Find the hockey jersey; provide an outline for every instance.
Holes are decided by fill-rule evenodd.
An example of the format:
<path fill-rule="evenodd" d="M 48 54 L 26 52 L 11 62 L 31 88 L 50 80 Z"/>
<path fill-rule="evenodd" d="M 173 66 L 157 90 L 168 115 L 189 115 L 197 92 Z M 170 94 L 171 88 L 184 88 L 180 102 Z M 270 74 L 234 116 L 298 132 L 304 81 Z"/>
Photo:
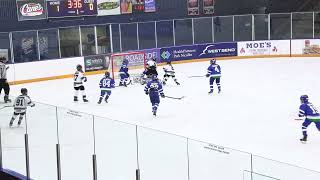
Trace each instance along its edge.
<path fill-rule="evenodd" d="M 304 103 L 300 105 L 299 112 L 299 117 L 307 117 L 305 118 L 311 121 L 318 122 L 320 122 L 320 115 L 318 111 L 313 105 L 312 103 Z"/>
<path fill-rule="evenodd" d="M 101 90 L 109 90 L 109 91 L 113 88 L 115 88 L 115 83 L 114 79 L 105 77 L 101 79 L 99 85 L 99 86 Z"/>
<path fill-rule="evenodd" d="M 211 77 L 221 77 L 221 69 L 219 65 L 217 64 L 212 64 L 214 65 L 210 65 L 207 70 L 208 70 L 207 75 L 209 75 Z"/>
<path fill-rule="evenodd" d="M 165 73 L 165 74 L 170 75 L 174 75 L 175 73 L 174 69 L 172 65 L 167 64 L 167 65 L 164 66 L 163 69 Z"/>
<path fill-rule="evenodd" d="M 15 100 L 13 106 L 14 106 L 14 110 L 17 111 L 23 111 L 27 109 L 27 106 L 33 106 L 34 104 L 31 100 L 29 96 L 25 95 L 19 95 Z"/>
<path fill-rule="evenodd" d="M 84 75 L 84 73 L 80 71 L 76 71 L 74 75 L 74 87 L 78 87 L 83 86 L 83 82 L 86 82 L 87 80 L 87 79 Z"/>
<path fill-rule="evenodd" d="M 144 91 L 147 92 L 149 92 L 151 96 L 152 94 L 155 95 L 159 95 L 159 93 L 162 94 L 163 92 L 163 88 L 161 82 L 158 80 L 153 80 L 149 81 L 145 87 Z"/>

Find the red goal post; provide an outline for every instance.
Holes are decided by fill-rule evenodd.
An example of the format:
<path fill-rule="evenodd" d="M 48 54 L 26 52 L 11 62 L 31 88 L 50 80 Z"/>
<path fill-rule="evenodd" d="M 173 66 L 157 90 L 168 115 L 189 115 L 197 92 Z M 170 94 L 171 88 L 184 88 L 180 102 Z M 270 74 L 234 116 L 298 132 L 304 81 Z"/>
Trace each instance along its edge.
<path fill-rule="evenodd" d="M 119 78 L 118 73 L 121 67 L 123 60 L 126 59 L 129 61 L 128 68 L 129 66 L 129 71 L 133 69 L 140 69 L 145 68 L 146 64 L 146 54 L 143 52 L 130 52 L 126 53 L 122 53 L 112 54 L 111 57 L 111 74 L 114 79 L 115 79 Z"/>

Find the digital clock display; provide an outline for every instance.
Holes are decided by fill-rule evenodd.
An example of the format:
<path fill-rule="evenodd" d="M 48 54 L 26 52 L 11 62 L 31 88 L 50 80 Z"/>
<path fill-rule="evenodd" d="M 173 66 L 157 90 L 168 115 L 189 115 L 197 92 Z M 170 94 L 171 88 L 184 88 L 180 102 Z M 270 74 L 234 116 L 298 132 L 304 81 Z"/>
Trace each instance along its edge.
<path fill-rule="evenodd" d="M 48 0 L 47 2 L 48 18 L 68 17 L 87 16 L 94 16 L 98 14 L 97 11 L 97 0 Z"/>

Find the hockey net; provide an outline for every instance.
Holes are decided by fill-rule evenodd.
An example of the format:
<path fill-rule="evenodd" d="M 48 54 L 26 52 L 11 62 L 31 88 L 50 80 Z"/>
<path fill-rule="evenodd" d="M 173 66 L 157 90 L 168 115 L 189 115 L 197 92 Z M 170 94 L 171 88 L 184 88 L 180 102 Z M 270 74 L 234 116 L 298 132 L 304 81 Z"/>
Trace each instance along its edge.
<path fill-rule="evenodd" d="M 118 79 L 120 78 L 119 73 L 123 60 L 126 59 L 129 61 L 128 68 L 129 66 L 129 74 L 133 76 L 135 76 L 135 74 L 140 74 L 142 73 L 142 69 L 145 68 L 146 64 L 146 56 L 144 52 L 131 52 L 127 53 L 120 53 L 111 55 L 111 74 L 114 79 Z M 140 69 L 140 71 L 133 71 L 133 72 L 131 71 L 136 69 L 136 70 Z"/>

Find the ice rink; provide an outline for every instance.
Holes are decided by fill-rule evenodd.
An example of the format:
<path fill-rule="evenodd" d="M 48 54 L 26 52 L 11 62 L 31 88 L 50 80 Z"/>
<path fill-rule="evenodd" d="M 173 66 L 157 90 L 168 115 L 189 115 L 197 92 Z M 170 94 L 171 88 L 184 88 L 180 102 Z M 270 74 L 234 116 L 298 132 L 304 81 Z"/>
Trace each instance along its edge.
<path fill-rule="evenodd" d="M 214 95 L 208 95 L 209 87 L 209 81 L 206 77 L 196 78 L 191 78 L 187 76 L 205 75 L 209 62 L 201 62 L 182 64 L 174 64 L 176 75 L 182 85 L 176 86 L 172 79 L 169 79 L 168 85 L 164 86 L 164 93 L 169 96 L 186 96 L 186 98 L 179 100 L 165 98 L 161 100 L 157 117 L 152 117 L 150 98 L 143 93 L 144 86 L 137 84 L 126 87 L 119 87 L 114 89 L 108 103 L 97 104 L 100 93 L 98 86 L 101 75 L 88 76 L 88 81 L 85 85 L 89 103 L 73 103 L 73 79 L 56 80 L 12 86 L 11 95 L 18 95 L 21 87 L 28 88 L 30 97 L 35 101 L 67 108 L 96 115 L 155 129 L 244 151 L 268 158 L 315 170 L 320 172 L 320 133 L 313 124 L 308 128 L 309 138 L 307 144 L 301 144 L 299 140 L 302 136 L 301 129 L 302 121 L 296 121 L 300 103 L 299 98 L 302 94 L 307 94 L 310 100 L 316 107 L 320 107 L 320 58 L 266 58 L 262 59 L 234 60 L 217 61 L 222 70 L 221 84 L 222 88 L 222 93 L 218 95 L 216 85 Z M 2 119 L 1 126 L 5 127 L 10 122 Z M 163 71 L 161 65 L 158 69 L 162 80 Z M 77 124 L 73 124 L 73 128 L 77 129 Z M 75 71 L 71 68 L 70 74 Z M 38 126 L 40 132 L 42 127 Z"/>

